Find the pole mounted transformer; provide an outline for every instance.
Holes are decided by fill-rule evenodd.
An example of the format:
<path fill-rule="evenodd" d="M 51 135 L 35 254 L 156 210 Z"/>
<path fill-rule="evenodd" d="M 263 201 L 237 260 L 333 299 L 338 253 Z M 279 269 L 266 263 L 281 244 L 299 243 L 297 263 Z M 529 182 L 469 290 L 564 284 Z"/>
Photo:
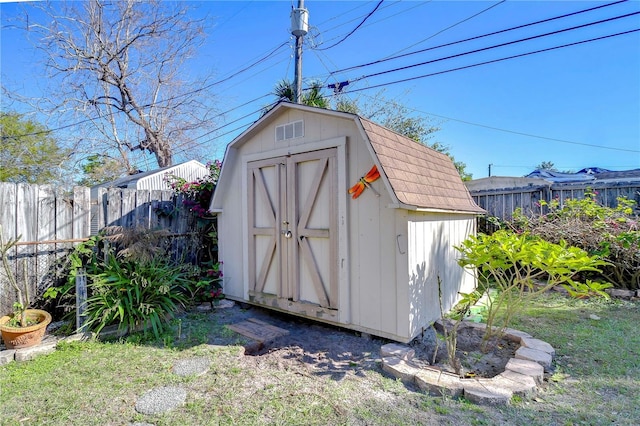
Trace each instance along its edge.
<path fill-rule="evenodd" d="M 292 8 L 290 18 L 291 16 L 291 34 L 296 37 L 295 60 L 295 74 L 294 78 L 295 88 L 295 102 L 299 104 L 301 103 L 302 95 L 302 52 L 303 38 L 308 32 L 308 11 L 304 7 L 304 0 L 298 0 L 298 8 Z"/>

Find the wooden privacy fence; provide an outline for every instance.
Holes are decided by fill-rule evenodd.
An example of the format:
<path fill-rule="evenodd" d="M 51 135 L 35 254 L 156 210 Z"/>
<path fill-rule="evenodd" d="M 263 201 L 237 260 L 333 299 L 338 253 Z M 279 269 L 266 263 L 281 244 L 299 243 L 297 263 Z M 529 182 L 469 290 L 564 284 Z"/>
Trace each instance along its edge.
<path fill-rule="evenodd" d="M 10 266 L 20 285 L 27 283 L 32 299 L 42 295 L 45 290 L 61 278 L 60 262 L 78 242 L 84 241 L 106 226 L 122 226 L 126 228 L 164 229 L 176 236 L 172 240 L 172 250 L 175 256 L 184 256 L 191 251 L 186 241 L 193 226 L 185 209 L 180 208 L 182 200 L 169 190 L 103 189 L 93 190 L 83 187 L 76 187 L 71 191 L 62 193 L 52 186 L 5 183 L 0 182 L 0 222 L 4 241 L 21 237 L 18 243 L 8 254 Z M 7 278 L 4 268 L 0 268 L 0 316 L 11 312 L 16 295 Z"/>
<path fill-rule="evenodd" d="M 541 205 L 541 201 L 549 202 L 557 198 L 562 207 L 566 199 L 583 199 L 586 191 L 590 190 L 596 192 L 596 201 L 602 205 L 612 207 L 617 206 L 617 197 L 625 197 L 636 202 L 640 206 L 640 181 L 625 181 L 613 182 L 609 181 L 597 182 L 564 183 L 544 183 L 540 185 L 499 189 L 470 190 L 471 195 L 477 204 L 487 211 L 487 215 L 497 217 L 504 220 L 510 220 L 516 208 L 521 208 L 523 213 L 528 216 L 546 214 L 548 210 L 547 206 Z"/>

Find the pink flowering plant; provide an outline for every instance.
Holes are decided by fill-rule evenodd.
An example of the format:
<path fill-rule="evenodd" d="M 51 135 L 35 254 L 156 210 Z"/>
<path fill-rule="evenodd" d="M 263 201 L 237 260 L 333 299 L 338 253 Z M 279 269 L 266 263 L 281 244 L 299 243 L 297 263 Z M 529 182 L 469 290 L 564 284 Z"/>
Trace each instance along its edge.
<path fill-rule="evenodd" d="M 186 181 L 185 179 L 174 175 L 168 176 L 168 183 L 171 189 L 183 196 L 183 205 L 197 217 L 200 218 L 208 216 L 208 209 L 211 198 L 218 181 L 222 164 L 218 159 L 213 162 L 206 163 L 210 173 L 204 177 L 191 182 Z"/>
<path fill-rule="evenodd" d="M 191 269 L 190 274 L 195 285 L 191 296 L 193 301 L 201 303 L 212 303 L 219 299 L 223 298 L 222 281 L 222 262 L 218 262 L 216 219 L 208 210 L 211 198 L 218 182 L 222 163 L 218 160 L 206 164 L 210 173 L 204 177 L 191 182 L 176 176 L 169 176 L 167 183 L 177 194 L 183 196 L 182 205 L 191 212 L 196 220 L 197 228 L 196 239 L 193 243 L 197 251 L 197 259 Z"/>
<path fill-rule="evenodd" d="M 196 291 L 195 298 L 198 302 L 205 303 L 213 303 L 217 300 L 223 298 L 222 283 L 223 274 L 221 270 L 221 262 L 208 262 L 200 268 L 201 270 L 200 278 L 196 283 Z"/>

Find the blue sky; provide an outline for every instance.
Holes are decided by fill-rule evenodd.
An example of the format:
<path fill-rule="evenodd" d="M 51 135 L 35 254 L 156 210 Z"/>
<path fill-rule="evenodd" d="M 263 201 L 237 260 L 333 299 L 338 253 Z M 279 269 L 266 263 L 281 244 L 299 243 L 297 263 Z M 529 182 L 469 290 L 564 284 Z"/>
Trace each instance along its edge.
<path fill-rule="evenodd" d="M 306 82 L 317 80 L 327 84 L 350 80 L 344 94 L 363 103 L 383 89 L 385 98 L 397 100 L 419 115 L 429 115 L 441 124 L 435 140 L 449 146 L 456 159 L 464 162 L 475 178 L 487 177 L 490 163 L 493 175 L 522 176 L 544 161 L 551 161 L 562 171 L 596 166 L 616 170 L 640 168 L 640 32 L 633 33 L 427 77 L 422 76 L 640 28 L 640 14 L 511 45 L 418 66 L 413 65 L 516 40 L 640 11 L 640 1 L 629 1 L 566 18 L 336 73 L 340 70 L 465 39 L 605 4 L 600 2 L 446 1 L 384 1 L 354 33 L 332 48 L 360 24 L 379 1 L 306 1 L 305 6 L 309 12 L 310 35 L 304 40 L 303 75 Z M 259 116 L 259 109 L 273 100 L 268 94 L 279 79 L 293 78 L 293 39 L 289 33 L 291 1 L 192 2 L 194 17 L 207 17 L 209 27 L 206 42 L 189 70 L 193 79 L 211 70 L 218 80 L 232 75 L 276 49 L 274 55 L 216 87 L 212 105 L 224 115 L 217 136 L 202 139 L 212 159 L 221 158 L 228 143 Z M 10 20 L 24 6 L 5 2 L 0 7 L 2 16 L 1 69 L 2 83 L 30 95 L 38 92 L 41 70 L 33 65 L 38 55 L 24 38 L 24 33 L 10 26 Z M 409 66 L 406 70 L 388 71 Z M 385 71 L 381 76 L 369 75 Z"/>

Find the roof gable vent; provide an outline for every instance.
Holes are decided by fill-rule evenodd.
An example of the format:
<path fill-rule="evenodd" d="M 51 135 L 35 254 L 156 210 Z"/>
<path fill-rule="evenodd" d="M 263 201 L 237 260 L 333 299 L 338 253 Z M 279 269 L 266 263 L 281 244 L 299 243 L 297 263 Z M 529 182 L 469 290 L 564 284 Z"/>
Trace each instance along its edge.
<path fill-rule="evenodd" d="M 304 135 L 304 128 L 303 121 L 302 120 L 278 126 L 275 129 L 275 134 L 276 142 L 303 137 Z"/>

